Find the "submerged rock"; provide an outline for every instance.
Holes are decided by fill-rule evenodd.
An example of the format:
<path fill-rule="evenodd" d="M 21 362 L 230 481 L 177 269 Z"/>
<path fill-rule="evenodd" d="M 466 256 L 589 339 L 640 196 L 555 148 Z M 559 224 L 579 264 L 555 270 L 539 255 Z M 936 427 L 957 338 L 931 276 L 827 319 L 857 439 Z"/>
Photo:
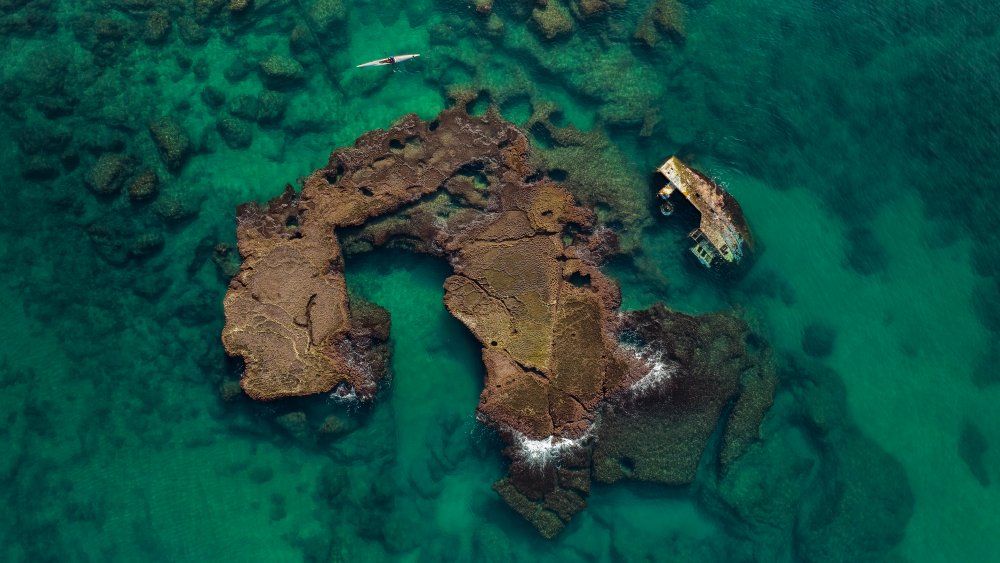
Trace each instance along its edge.
<path fill-rule="evenodd" d="M 230 100 L 227 106 L 227 110 L 232 116 L 247 120 L 255 120 L 258 112 L 260 103 L 257 97 L 249 95 L 238 95 Z"/>
<path fill-rule="evenodd" d="M 155 172 L 152 168 L 147 168 L 133 180 L 128 189 L 128 195 L 130 200 L 134 202 L 139 202 L 151 200 L 157 195 L 159 187 L 159 179 Z"/>
<path fill-rule="evenodd" d="M 505 29 L 504 21 L 497 15 L 491 13 L 486 22 L 485 26 L 487 33 L 490 37 L 497 38 L 502 37 Z"/>
<path fill-rule="evenodd" d="M 161 198 L 152 205 L 154 210 L 166 223 L 180 223 L 194 218 L 198 212 L 197 206 L 192 204 L 177 196 L 168 194 L 167 196 Z"/>
<path fill-rule="evenodd" d="M 213 109 L 219 109 L 226 101 L 225 93 L 220 89 L 212 86 L 208 86 L 201 91 L 201 98 L 205 105 Z"/>
<path fill-rule="evenodd" d="M 186 16 L 182 16 L 177 20 L 178 28 L 182 41 L 188 45 L 199 45 L 207 42 L 210 36 L 208 30 L 193 18 Z"/>
<path fill-rule="evenodd" d="M 718 314 L 704 319 L 672 314 L 661 308 L 621 317 L 619 288 L 599 270 L 600 261 L 616 247 L 617 238 L 597 226 L 594 212 L 578 205 L 566 188 L 541 174 L 533 164 L 526 135 L 491 112 L 477 119 L 456 108 L 427 123 L 410 114 L 389 129 L 369 132 L 351 147 L 335 150 L 327 165 L 306 178 L 300 195 L 290 187 L 265 206 L 247 203 L 238 209 L 238 247 L 244 261 L 225 298 L 226 323 L 222 336 L 227 352 L 244 360 L 243 389 L 259 401 L 329 392 L 369 402 L 378 390 L 387 366 L 388 315 L 382 310 L 349 295 L 343 273 L 345 252 L 363 252 L 379 246 L 401 247 L 448 258 L 454 272 L 445 282 L 445 305 L 480 341 L 486 375 L 477 418 L 500 434 L 511 462 L 509 475 L 495 485 L 497 494 L 550 538 L 587 504 L 593 463 L 629 457 L 640 476 L 664 460 L 682 459 L 677 475 L 662 482 L 687 482 L 726 401 L 736 401 L 721 448 L 727 462 L 739 456 L 752 440 L 773 392 L 773 376 L 762 367 L 764 360 L 746 351 L 747 329 L 738 320 Z M 673 395 L 673 406 L 688 413 L 693 431 L 663 441 L 623 413 L 640 397 Z M 643 333 L 643 347 L 625 346 L 619 342 L 624 332 Z M 677 366 L 676 386 L 668 373 L 655 372 L 657 357 Z M 594 470 L 608 482 L 629 474 Z M 639 451 L 648 442 L 660 443 L 651 453 Z"/>
<path fill-rule="evenodd" d="M 128 252 L 133 256 L 139 258 L 146 257 L 156 253 L 163 247 L 165 240 L 161 232 L 155 231 L 148 231 L 140 234 L 133 240 Z"/>
<path fill-rule="evenodd" d="M 309 443 L 312 439 L 313 435 L 307 419 L 307 415 L 301 411 L 296 411 L 276 417 L 276 423 L 292 436 L 303 443 Z"/>
<path fill-rule="evenodd" d="M 165 117 L 152 122 L 149 126 L 150 133 L 164 162 L 171 171 L 179 170 L 188 156 L 191 142 L 189 138 L 181 126 L 173 118 Z"/>
<path fill-rule="evenodd" d="M 823 469 L 826 473 L 825 478 L 819 480 L 818 498 L 801 506 L 795 530 L 796 552 L 806 561 L 874 560 L 873 554 L 884 554 L 901 541 L 908 521 L 913 511 L 914 501 L 905 470 L 900 463 L 872 441 L 855 431 L 846 434 L 830 445 L 826 455 L 831 457 Z"/>
<path fill-rule="evenodd" d="M 240 263 L 239 257 L 237 252 L 231 245 L 224 243 L 215 244 L 212 260 L 220 277 L 227 281 L 232 279 L 239 271 Z"/>
<path fill-rule="evenodd" d="M 22 152 L 28 155 L 35 155 L 58 154 L 73 142 L 73 137 L 71 133 L 65 130 L 49 128 L 44 129 L 31 127 L 19 131 L 16 136 L 17 143 Z"/>
<path fill-rule="evenodd" d="M 287 90 L 301 86 L 305 78 L 305 71 L 299 62 L 289 57 L 281 55 L 270 55 L 259 62 L 259 69 L 262 80 L 267 87 L 274 90 Z"/>
<path fill-rule="evenodd" d="M 581 19 L 585 19 L 606 13 L 611 7 L 611 3 L 606 0 L 573 0 L 572 5 L 573 11 L 576 16 Z M 615 3 L 623 3 L 620 0 Z"/>
<path fill-rule="evenodd" d="M 554 538 L 565 526 L 564 521 L 553 511 L 546 508 L 543 504 L 531 500 L 520 491 L 507 478 L 495 483 L 493 488 L 506 503 L 534 526 L 546 538 Z"/>
<path fill-rule="evenodd" d="M 686 36 L 685 27 L 685 7 L 679 0 L 657 0 L 651 6 L 649 10 L 640 22 L 634 34 L 635 38 L 643 42 L 650 47 L 656 46 L 661 37 L 661 33 L 665 35 L 671 40 L 677 43 L 683 43 Z"/>
<path fill-rule="evenodd" d="M 238 381 L 226 380 L 219 385 L 219 394 L 223 401 L 228 402 L 233 402 L 239 399 L 243 395 L 242 388 Z"/>
<path fill-rule="evenodd" d="M 149 257 L 161 250 L 165 241 L 164 235 L 160 230 L 131 222 L 127 215 L 112 211 L 99 217 L 87 226 L 85 231 L 93 244 L 96 251 L 108 262 L 115 265 L 120 265 L 135 259 L 141 260 Z"/>
<path fill-rule="evenodd" d="M 159 44 L 164 42 L 171 27 L 171 21 L 168 12 L 164 10 L 155 10 L 149 14 L 145 22 L 143 36 L 144 41 L 149 44 Z"/>
<path fill-rule="evenodd" d="M 557 0 L 548 0 L 544 5 L 533 9 L 532 14 L 532 19 L 546 39 L 553 40 L 559 37 L 569 35 L 573 29 L 573 21 L 567 9 Z"/>
<path fill-rule="evenodd" d="M 231 117 L 224 117 L 217 122 L 217 130 L 224 141 L 231 149 L 244 149 L 250 146 L 253 140 L 253 133 L 249 123 L 243 120 Z"/>
<path fill-rule="evenodd" d="M 125 156 L 120 154 L 104 153 L 97 161 L 86 176 L 87 184 L 93 192 L 101 196 L 110 196 L 119 192 L 130 171 L 129 159 Z"/>
<path fill-rule="evenodd" d="M 60 176 L 60 160 L 54 157 L 45 155 L 33 155 L 24 160 L 22 171 L 22 175 L 25 179 L 32 180 L 50 180 Z"/>
<path fill-rule="evenodd" d="M 913 511 L 914 499 L 904 467 L 872 440 L 863 435 L 848 416 L 845 389 L 837 374 L 816 364 L 808 369 L 793 364 L 783 377 L 789 391 L 771 412 L 762 439 L 749 446 L 745 454 L 732 462 L 728 471 L 699 475 L 696 487 L 702 506 L 723 520 L 735 536 L 749 539 L 755 560 L 854 561 L 884 561 L 902 538 Z"/>
<path fill-rule="evenodd" d="M 258 98 L 258 105 L 255 117 L 256 121 L 261 124 L 272 124 L 281 121 L 288 106 L 288 99 L 285 95 L 275 92 L 264 92 Z"/>
<path fill-rule="evenodd" d="M 477 12 L 482 15 L 492 15 L 493 5 L 493 0 L 474 0 L 474 5 Z"/>
<path fill-rule="evenodd" d="M 965 421 L 962 426 L 959 440 L 958 451 L 960 457 L 969 469 L 972 474 L 983 487 L 988 487 L 990 483 L 990 478 L 985 459 L 985 454 L 989 447 L 988 441 L 980 429 L 972 423 Z"/>
<path fill-rule="evenodd" d="M 848 245 L 845 250 L 846 256 L 846 264 L 856 272 L 865 275 L 873 275 L 884 271 L 888 257 L 885 249 L 872 230 L 867 227 L 852 227 L 847 234 Z"/>
<path fill-rule="evenodd" d="M 204 23 L 210 19 L 216 14 L 227 4 L 227 0 L 194 0 L 194 14 L 197 21 Z"/>
<path fill-rule="evenodd" d="M 308 15 L 313 21 L 319 31 L 328 33 L 335 31 L 336 26 L 344 22 L 347 18 L 347 14 L 343 0 L 315 0 L 308 11 Z"/>
<path fill-rule="evenodd" d="M 833 352 L 836 336 L 836 331 L 828 325 L 817 323 L 808 324 L 804 329 L 801 344 L 804 352 L 810 356 L 821 358 L 828 356 Z"/>

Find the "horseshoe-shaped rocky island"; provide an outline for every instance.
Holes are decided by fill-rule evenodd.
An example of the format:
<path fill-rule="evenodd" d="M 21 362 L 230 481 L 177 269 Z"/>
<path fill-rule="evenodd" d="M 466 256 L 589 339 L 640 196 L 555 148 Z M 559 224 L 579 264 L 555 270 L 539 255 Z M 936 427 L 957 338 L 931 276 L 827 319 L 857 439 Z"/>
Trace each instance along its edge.
<path fill-rule="evenodd" d="M 372 401 L 388 369 L 389 313 L 347 291 L 343 256 L 390 245 L 447 258 L 454 272 L 445 282 L 445 305 L 480 341 L 486 374 L 476 417 L 502 437 L 510 464 L 508 475 L 493 485 L 499 496 L 549 538 L 558 533 L 586 504 L 592 481 L 611 482 L 624 478 L 675 484 L 690 483 L 703 460 L 712 459 L 712 471 L 722 471 L 756 439 L 761 419 L 772 401 L 776 379 L 765 345 L 737 318 L 721 314 L 692 317 L 657 305 L 648 310 L 622 313 L 619 287 L 598 268 L 616 249 L 616 234 L 597 224 L 595 214 L 538 166 L 526 135 L 492 111 L 478 118 L 457 107 L 427 123 L 410 114 L 390 128 L 366 133 L 352 147 L 335 150 L 326 165 L 306 178 L 299 194 L 291 186 L 265 206 L 252 203 L 239 206 L 237 234 L 242 265 L 226 293 L 223 342 L 227 352 L 244 360 L 243 389 L 253 399 L 263 401 L 325 393 Z"/>

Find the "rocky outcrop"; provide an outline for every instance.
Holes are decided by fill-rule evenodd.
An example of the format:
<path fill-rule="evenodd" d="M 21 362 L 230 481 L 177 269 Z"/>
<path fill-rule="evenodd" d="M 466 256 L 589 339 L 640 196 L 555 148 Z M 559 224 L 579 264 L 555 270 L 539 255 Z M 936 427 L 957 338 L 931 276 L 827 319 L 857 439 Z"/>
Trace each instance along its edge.
<path fill-rule="evenodd" d="M 130 172 L 130 165 L 129 160 L 125 155 L 106 153 L 100 157 L 91 169 L 86 178 L 87 184 L 94 193 L 103 196 L 111 196 L 119 192 L 127 176 Z"/>
<path fill-rule="evenodd" d="M 128 189 L 128 195 L 131 201 L 136 202 L 148 201 L 155 197 L 159 188 L 159 179 L 155 172 L 152 168 L 147 168 L 137 176 L 133 180 Z"/>
<path fill-rule="evenodd" d="M 308 10 L 309 17 L 314 23 L 318 31 L 330 33 L 335 31 L 338 25 L 342 24 L 347 18 L 346 9 L 343 0 L 316 0 Z"/>
<path fill-rule="evenodd" d="M 188 156 L 191 143 L 189 138 L 181 125 L 171 118 L 165 117 L 150 123 L 149 131 L 164 162 L 171 171 L 178 171 L 182 166 Z"/>
<path fill-rule="evenodd" d="M 244 149 L 250 146 L 253 140 L 253 134 L 249 124 L 245 121 L 237 118 L 229 117 L 224 117 L 217 122 L 217 129 L 222 139 L 230 148 L 237 149 Z"/>
<path fill-rule="evenodd" d="M 594 213 L 578 204 L 566 189 L 534 168 L 526 135 L 491 112 L 479 119 L 453 108 L 429 123 L 408 115 L 391 128 L 364 134 L 352 147 L 334 151 L 327 165 L 306 178 L 300 195 L 291 188 L 265 206 L 249 203 L 238 208 L 238 248 L 244 262 L 226 294 L 223 343 L 230 354 L 244 359 L 243 389 L 254 399 L 265 400 L 330 392 L 369 401 L 375 394 L 385 373 L 389 317 L 378 307 L 350 298 L 344 278 L 344 254 L 395 245 L 448 258 L 454 272 L 445 282 L 445 305 L 480 341 L 486 374 L 477 417 L 503 438 L 511 464 L 509 474 L 494 486 L 500 496 L 550 538 L 586 505 L 592 473 L 607 481 L 633 475 L 608 468 L 631 464 L 638 477 L 648 470 L 637 437 L 646 436 L 659 443 L 647 466 L 669 464 L 675 477 L 654 480 L 683 483 L 693 478 L 693 469 L 727 404 L 735 400 L 740 416 L 726 426 L 725 448 L 735 452 L 751 441 L 773 390 L 773 376 L 761 375 L 757 359 L 746 350 L 747 329 L 740 321 L 720 315 L 698 319 L 658 309 L 621 317 L 619 289 L 597 267 L 616 248 L 617 238 L 610 230 L 597 228 Z M 627 407 L 647 396 L 670 396 L 668 414 L 654 401 L 643 414 L 682 427 L 651 434 Z M 638 334 L 643 341 L 622 345 L 624 334 Z M 672 364 L 669 371 L 657 371 L 659 358 Z"/>
<path fill-rule="evenodd" d="M 571 5 L 574 13 L 579 19 L 586 19 L 605 14 L 613 7 L 619 7 L 625 3 L 621 0 L 573 0 Z"/>
<path fill-rule="evenodd" d="M 634 37 L 652 47 L 658 43 L 661 37 L 661 33 L 677 43 L 683 43 L 686 36 L 685 29 L 685 7 L 676 0 L 658 0 L 652 4 L 647 13 L 641 20 L 635 32 Z"/>
<path fill-rule="evenodd" d="M 259 68 L 261 79 L 268 88 L 275 90 L 288 90 L 301 86 L 305 78 L 304 70 L 301 64 L 294 59 L 281 55 L 271 55 L 260 61 Z"/>
<path fill-rule="evenodd" d="M 543 4 L 534 8 L 532 12 L 532 19 L 546 39 L 551 41 L 559 37 L 569 35 L 573 30 L 573 21 L 568 10 L 556 0 L 549 0 Z"/>
<path fill-rule="evenodd" d="M 158 44 L 163 43 L 171 27 L 171 22 L 169 14 L 166 10 L 154 10 L 147 17 L 144 28 L 143 39 L 150 44 Z"/>

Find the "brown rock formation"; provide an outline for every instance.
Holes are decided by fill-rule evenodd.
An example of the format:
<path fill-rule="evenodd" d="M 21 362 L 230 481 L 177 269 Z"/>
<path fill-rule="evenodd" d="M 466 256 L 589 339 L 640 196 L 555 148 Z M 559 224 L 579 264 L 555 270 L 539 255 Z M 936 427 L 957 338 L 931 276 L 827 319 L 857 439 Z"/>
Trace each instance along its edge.
<path fill-rule="evenodd" d="M 152 168 L 147 168 L 137 176 L 133 180 L 128 189 L 128 195 L 131 201 L 136 202 L 148 201 L 156 196 L 159 188 L 159 179 L 155 172 Z"/>
<path fill-rule="evenodd" d="M 486 377 L 477 415 L 506 441 L 511 474 L 495 486 L 500 496 L 550 538 L 584 507 L 590 487 L 592 448 L 602 410 L 626 398 L 651 370 L 648 359 L 619 343 L 619 289 L 596 267 L 618 242 L 613 232 L 596 228 L 594 213 L 578 205 L 567 189 L 543 176 L 531 163 L 526 136 L 492 112 L 479 119 L 453 108 L 428 124 L 408 115 L 390 129 L 367 133 L 350 148 L 335 150 L 325 167 L 308 176 L 298 197 L 291 187 L 265 207 L 249 203 L 238 208 L 238 246 L 244 262 L 226 294 L 223 342 L 228 352 L 245 360 L 243 387 L 252 398 L 265 400 L 327 392 L 354 393 L 363 401 L 373 397 L 385 372 L 389 318 L 380 308 L 349 297 L 343 274 L 343 255 L 390 244 L 448 258 L 455 272 L 445 282 L 445 305 L 482 343 Z M 714 429 L 724 401 L 737 395 L 736 383 L 727 379 L 711 406 L 693 408 L 701 424 Z M 705 334 L 680 329 L 663 335 L 699 338 Z M 702 451 L 708 434 L 698 433 L 703 442 L 684 446 Z M 769 401 L 748 402 L 750 414 Z M 737 346 L 726 352 L 738 357 L 744 350 Z M 653 332 L 663 327 L 651 320 Z M 698 402 L 702 396 L 680 398 Z"/>
<path fill-rule="evenodd" d="M 542 5 L 536 6 L 532 12 L 532 18 L 541 33 L 550 41 L 562 36 L 570 34 L 573 30 L 573 21 L 568 10 L 560 3 L 556 0 L 548 0 Z"/>
<path fill-rule="evenodd" d="M 264 208 L 249 203 L 238 209 L 238 248 L 244 260 L 240 271 L 231 283 L 224 304 L 227 320 L 223 335 L 224 345 L 230 354 L 242 357 L 246 363 L 242 386 L 253 399 L 264 400 L 326 392 L 343 383 L 343 393 L 356 392 L 361 398 L 371 398 L 376 390 L 380 374 L 371 373 L 373 342 L 384 341 L 386 334 L 352 321 L 339 248 L 333 231 L 305 237 L 309 225 L 298 226 L 299 209 L 295 192 L 289 185 L 284 194 Z"/>
<path fill-rule="evenodd" d="M 624 7 L 627 3 L 626 0 L 572 0 L 570 6 L 573 13 L 577 19 L 584 20 L 607 14 L 610 10 Z"/>
<path fill-rule="evenodd" d="M 661 33 L 678 44 L 683 44 L 686 35 L 685 28 L 685 7 L 677 0 L 657 0 L 651 6 L 640 22 L 633 36 L 653 48 L 661 38 Z"/>

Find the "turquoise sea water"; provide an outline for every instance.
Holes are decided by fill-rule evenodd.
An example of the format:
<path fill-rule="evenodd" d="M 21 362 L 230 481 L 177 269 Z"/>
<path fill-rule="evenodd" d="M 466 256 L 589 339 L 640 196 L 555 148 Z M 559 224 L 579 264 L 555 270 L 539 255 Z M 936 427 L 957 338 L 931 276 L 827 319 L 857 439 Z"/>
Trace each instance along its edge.
<path fill-rule="evenodd" d="M 674 31 L 654 26 L 654 46 L 634 38 L 653 4 L 634 0 L 584 20 L 577 2 L 551 3 L 572 29 L 549 41 L 532 20 L 530 3 L 498 3 L 488 17 L 467 3 L 437 0 L 396 3 L 258 0 L 236 15 L 224 1 L 0 1 L 0 214 L 0 416 L 0 499 L 0 559 L 14 561 L 168 560 L 172 561 L 531 560 L 817 560 L 990 561 L 1000 552 L 1000 427 L 995 406 L 1000 395 L 1000 268 L 995 257 L 1000 120 L 1000 8 L 986 2 L 803 3 L 696 0 L 659 7 L 680 15 Z M 441 304 L 447 263 L 387 249 L 347 260 L 348 284 L 392 313 L 392 385 L 369 407 L 307 404 L 336 413 L 343 435 L 323 442 L 300 438 L 282 415 L 301 405 L 253 405 L 247 399 L 222 400 L 240 368 L 225 358 L 219 339 L 226 282 L 212 261 L 214 244 L 235 242 L 235 205 L 269 198 L 325 162 L 330 151 L 411 111 L 429 119 L 459 97 L 481 112 L 490 104 L 526 128 L 546 159 L 624 240 L 631 252 L 605 268 L 621 284 L 626 310 L 661 302 L 684 312 L 734 311 L 772 343 L 783 378 L 775 406 L 762 428 L 761 454 L 740 468 L 742 499 L 769 498 L 798 466 L 806 487 L 841 492 L 776 515 L 745 500 L 746 520 L 707 501 L 704 476 L 687 488 L 624 483 L 596 487 L 585 509 L 559 537 L 547 542 L 497 498 L 489 486 L 505 472 L 499 442 L 473 418 L 483 374 L 476 342 Z M 650 172 L 664 157 L 678 152 L 728 188 L 740 200 L 762 250 L 744 279 L 726 283 L 703 274 L 687 256 L 683 229 L 654 213 Z M 158 153 L 148 125 L 166 116 L 189 141 L 184 161 L 170 169 Z M 812 412 L 827 407 L 850 438 L 818 434 L 794 415 L 810 399 Z M 156 199 L 133 203 L 125 193 L 133 176 L 148 167 L 160 178 Z M 297 61 L 299 74 L 276 83 L 259 72 L 259 62 L 274 54 Z M 106 195 L 96 194 L 94 169 L 119 154 L 129 158 Z M 353 69 L 359 62 L 410 51 L 423 56 L 397 69 Z M 536 124 L 548 111 L 548 123 L 587 132 L 568 145 Z M 802 395 L 806 374 L 844 395 Z M 818 353 L 810 336 L 827 334 L 828 353 Z M 160 20 L 171 24 L 162 38 L 152 31 Z"/>

